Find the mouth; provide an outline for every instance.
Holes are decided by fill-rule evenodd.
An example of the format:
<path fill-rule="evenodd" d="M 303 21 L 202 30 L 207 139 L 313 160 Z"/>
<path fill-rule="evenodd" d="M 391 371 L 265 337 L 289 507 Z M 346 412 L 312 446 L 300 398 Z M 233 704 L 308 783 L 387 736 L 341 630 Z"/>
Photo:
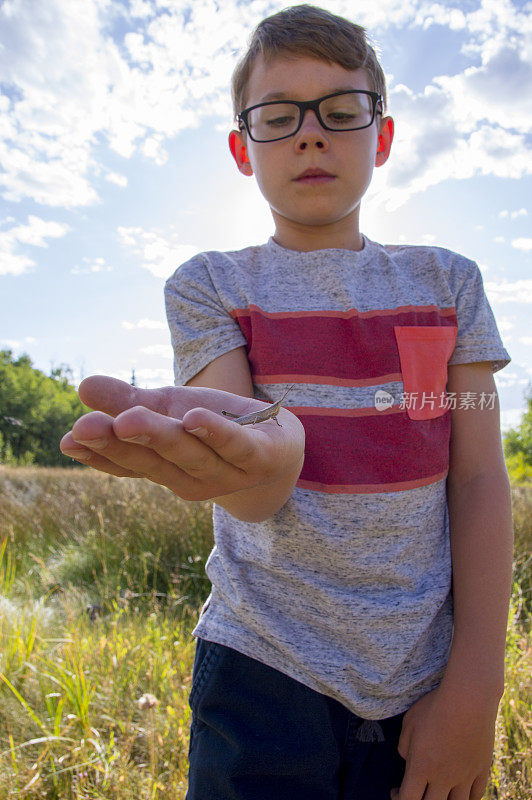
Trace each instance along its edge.
<path fill-rule="evenodd" d="M 302 172 L 294 181 L 301 183 L 305 183 L 316 184 L 332 182 L 337 177 L 328 172 L 319 168 L 310 168 Z"/>

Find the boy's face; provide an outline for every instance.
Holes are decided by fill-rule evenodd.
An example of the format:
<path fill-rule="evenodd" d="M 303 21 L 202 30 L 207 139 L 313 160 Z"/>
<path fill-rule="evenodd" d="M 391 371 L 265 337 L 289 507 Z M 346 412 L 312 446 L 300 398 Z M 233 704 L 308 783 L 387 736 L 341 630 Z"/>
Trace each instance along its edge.
<path fill-rule="evenodd" d="M 380 166 L 388 157 L 393 136 L 393 119 L 376 115 L 371 127 L 352 131 L 328 131 L 323 128 L 312 110 L 306 110 L 301 129 L 291 137 L 271 142 L 253 142 L 245 132 L 232 131 L 229 137 L 230 148 L 240 171 L 247 175 L 255 174 L 261 192 L 270 205 L 276 226 L 275 240 L 288 248 L 304 250 L 338 247 L 359 250 L 363 244 L 359 236 L 359 220 L 360 202 L 370 183 L 374 166 Z M 343 88 L 371 90 L 367 73 L 363 69 L 347 70 L 335 63 L 328 63 L 309 56 L 278 55 L 267 64 L 260 56 L 253 66 L 247 89 L 246 107 L 262 102 L 265 95 L 275 91 L 284 92 L 290 100 L 313 100 Z M 306 182 L 296 180 L 304 170 L 317 167 L 333 174 L 334 179 L 326 182 Z"/>

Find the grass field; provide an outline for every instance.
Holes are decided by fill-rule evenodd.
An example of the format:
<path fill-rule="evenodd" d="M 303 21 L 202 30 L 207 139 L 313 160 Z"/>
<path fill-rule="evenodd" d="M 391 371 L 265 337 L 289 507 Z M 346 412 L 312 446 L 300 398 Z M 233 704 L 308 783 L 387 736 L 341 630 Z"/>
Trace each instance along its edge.
<path fill-rule="evenodd" d="M 0 800 L 14 797 L 53 800 L 146 800 L 156 798 L 185 799 L 190 718 L 188 703 L 195 646 L 191 631 L 211 587 L 203 569 L 212 545 L 211 504 L 182 502 L 167 490 L 148 482 L 114 478 L 86 469 L 0 468 Z M 532 640 L 532 484 L 513 487 L 515 541 L 514 586 L 507 638 L 506 689 L 498 712 L 496 746 L 486 800 L 530 800 L 532 793 Z"/>

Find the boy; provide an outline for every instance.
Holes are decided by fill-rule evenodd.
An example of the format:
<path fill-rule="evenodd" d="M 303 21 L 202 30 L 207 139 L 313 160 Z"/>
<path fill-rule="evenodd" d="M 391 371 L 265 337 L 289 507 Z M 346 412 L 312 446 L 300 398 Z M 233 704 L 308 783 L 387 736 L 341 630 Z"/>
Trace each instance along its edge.
<path fill-rule="evenodd" d="M 377 167 L 389 157 L 395 124 L 386 111 L 385 77 L 362 28 L 319 8 L 302 4 L 262 20 L 233 76 L 233 99 L 238 127 L 228 136 L 232 156 L 243 175 L 254 175 L 271 209 L 276 231 L 266 244 L 237 251 L 202 253 L 182 265 L 166 283 L 166 302 L 174 349 L 177 387 L 145 392 L 109 378 L 93 377 L 80 384 L 80 397 L 95 411 L 79 420 L 61 442 L 62 451 L 114 475 L 150 478 L 189 500 L 213 499 L 215 546 L 205 567 L 213 587 L 193 634 L 198 637 L 190 702 L 192 712 L 188 800 L 389 800 L 480 800 L 488 781 L 498 706 L 503 691 L 505 638 L 512 571 L 512 530 L 509 483 L 503 458 L 493 372 L 509 364 L 475 263 L 443 248 L 376 244 L 359 231 L 360 202 Z M 278 400 L 292 386 L 278 420 L 242 426 L 220 413 L 243 415 Z"/>

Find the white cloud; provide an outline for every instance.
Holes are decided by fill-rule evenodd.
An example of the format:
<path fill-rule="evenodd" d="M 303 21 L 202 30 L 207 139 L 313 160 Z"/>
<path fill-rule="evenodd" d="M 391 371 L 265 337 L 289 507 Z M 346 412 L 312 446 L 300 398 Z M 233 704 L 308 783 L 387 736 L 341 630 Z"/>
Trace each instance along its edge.
<path fill-rule="evenodd" d="M 532 238 L 520 238 L 512 240 L 511 244 L 514 248 L 528 252 L 528 251 L 532 250 Z"/>
<path fill-rule="evenodd" d="M 507 372 L 507 370 L 503 370 L 496 373 L 495 376 L 498 385 L 502 387 L 525 385 L 528 383 L 527 379 L 522 377 L 516 372 Z"/>
<path fill-rule="evenodd" d="M 0 103 L 0 183 L 8 200 L 17 202 L 27 197 L 46 206 L 83 207 L 99 201 L 93 182 L 102 171 L 100 149 L 105 145 L 127 160 L 138 154 L 161 166 L 169 159 L 164 144 L 184 129 L 197 127 L 203 118 L 215 114 L 225 121 L 217 129 L 229 128 L 232 112 L 229 91 L 230 74 L 258 19 L 274 12 L 270 0 L 254 0 L 250 2 L 199 0 L 187 5 L 179 0 L 134 0 L 128 5 L 108 0 L 49 0 L 44 4 L 27 0 L 11 0 L 0 5 L 0 68 L 5 88 Z M 378 4 L 363 4 L 355 16 L 370 32 L 408 25 L 442 25 L 467 37 L 462 52 L 481 63 L 455 75 L 440 75 L 419 94 L 399 84 L 391 87 L 390 95 L 398 129 L 389 164 L 374 174 L 377 186 L 384 184 L 389 210 L 399 207 L 412 196 L 445 179 L 489 175 L 516 178 L 526 174 L 526 130 L 532 115 L 532 73 L 530 44 L 531 17 L 507 0 L 483 0 L 474 12 L 419 0 L 384 0 Z M 324 0 L 324 7 L 353 19 L 352 2 Z M 105 178 L 123 187 L 126 179 L 111 171 Z"/>
<path fill-rule="evenodd" d="M 152 16 L 155 11 L 154 7 L 148 2 L 144 2 L 144 0 L 131 0 L 130 13 L 132 17 L 146 18 L 147 17 Z"/>
<path fill-rule="evenodd" d="M 70 229 L 68 225 L 52 221 L 46 221 L 39 217 L 29 214 L 26 224 L 19 224 L 0 232 L 0 275 L 10 274 L 15 275 L 20 275 L 35 266 L 35 261 L 25 253 L 16 252 L 20 246 L 48 247 L 47 238 L 59 238 L 65 235 Z"/>
<path fill-rule="evenodd" d="M 505 302 L 532 303 L 532 279 L 523 279 L 512 282 L 485 282 L 484 286 L 486 293 L 489 297 L 490 301 L 497 302 Z"/>
<path fill-rule="evenodd" d="M 0 275 L 5 275 L 9 274 L 14 275 L 19 275 L 24 273 L 31 269 L 35 264 L 35 262 L 27 256 L 10 252 L 2 252 L 1 247 L 1 236 L 0 239 Z"/>
<path fill-rule="evenodd" d="M 145 156 L 154 160 L 157 165 L 161 166 L 168 161 L 168 154 L 162 145 L 162 136 L 153 136 L 145 139 L 142 148 L 142 152 Z"/>
<path fill-rule="evenodd" d="M 505 332 L 511 330 L 515 328 L 515 322 L 512 320 L 505 317 L 498 317 L 497 322 L 497 326 L 500 332 Z"/>
<path fill-rule="evenodd" d="M 158 388 L 164 386 L 173 386 L 173 377 L 171 367 L 167 368 L 164 367 L 160 368 L 139 367 L 135 366 L 135 381 L 137 385 L 142 388 Z M 129 383 L 131 379 L 131 370 L 118 370 L 112 373 L 112 376 Z M 103 368 L 95 369 L 95 374 L 111 374 Z"/>
<path fill-rule="evenodd" d="M 166 323 L 158 320 L 153 320 L 146 318 L 144 318 L 135 323 L 127 321 L 122 321 L 122 327 L 127 330 L 138 329 L 167 330 L 167 326 Z"/>
<path fill-rule="evenodd" d="M 123 188 L 127 187 L 128 181 L 126 176 L 114 172 L 110 172 L 106 174 L 105 179 L 110 182 L 115 184 Z"/>
<path fill-rule="evenodd" d="M 104 258 L 90 258 L 84 257 L 82 260 L 83 266 L 76 265 L 69 271 L 73 274 L 77 275 L 104 272 L 109 272 L 113 270 L 112 266 L 107 265 Z"/>
<path fill-rule="evenodd" d="M 17 340 L 5 339 L 0 339 L 0 344 L 6 347 L 13 349 L 19 349 L 23 347 L 23 343 L 28 344 L 34 344 L 38 341 L 35 337 L 29 336 L 25 336 L 22 341 Z"/>
<path fill-rule="evenodd" d="M 139 227 L 127 228 L 119 227 L 118 232 L 121 243 L 130 249 L 135 255 L 139 256 L 142 262 L 142 267 L 148 270 L 155 276 L 159 278 L 167 278 L 183 263 L 198 253 L 200 249 L 192 245 L 184 245 L 180 243 L 177 234 L 170 232 L 166 237 L 159 229 L 145 230 Z"/>
<path fill-rule="evenodd" d="M 160 368 L 156 369 L 152 368 L 145 368 L 141 367 L 135 370 L 136 378 L 138 385 L 146 386 L 148 388 L 156 388 L 162 386 L 169 386 L 173 385 L 173 378 L 171 368 Z"/>
<path fill-rule="evenodd" d="M 520 425 L 523 415 L 527 408 L 524 406 L 521 408 L 509 409 L 505 411 L 501 409 L 500 415 L 501 419 L 501 431 L 506 432 L 510 428 L 514 429 Z"/>
<path fill-rule="evenodd" d="M 451 20 L 448 4 L 420 4 L 415 22 L 426 27 L 436 24 L 462 29 L 468 37 L 462 53 L 482 62 L 454 75 L 439 75 L 422 91 L 416 93 L 403 84 L 390 82 L 390 112 L 395 119 L 396 129 L 391 156 L 384 169 L 375 171 L 367 199 L 379 198 L 390 212 L 406 203 L 411 196 L 447 179 L 464 180 L 475 176 L 490 175 L 505 178 L 519 178 L 532 172 L 532 160 L 525 157 L 529 147 L 527 135 L 532 117 L 532 17 L 506 0 L 483 0 L 478 11 L 466 13 L 455 9 Z"/>
<path fill-rule="evenodd" d="M 518 340 L 519 342 L 528 346 L 532 346 L 532 336 L 526 336 L 524 337 L 520 337 Z"/>
<path fill-rule="evenodd" d="M 509 210 L 505 209 L 500 212 L 498 216 L 501 218 L 509 218 L 514 219 L 521 216 L 528 216 L 528 212 L 526 208 L 520 208 L 519 210 L 515 210 L 511 212 Z"/>
<path fill-rule="evenodd" d="M 196 0 L 189 8 L 173 2 L 152 4 L 138 0 L 129 6 L 103 0 L 48 0 L 47 4 L 25 0 L 11 0 L 0 5 L 0 69 L 4 87 L 9 87 L 9 95 L 0 92 L 0 182 L 6 198 L 16 203 L 26 197 L 48 206 L 83 207 L 99 200 L 92 183 L 100 168 L 94 146 L 107 143 L 112 150 L 127 159 L 138 152 L 162 166 L 168 158 L 162 143 L 186 128 L 198 126 L 202 116 L 219 112 L 230 117 L 229 81 L 238 44 L 246 41 L 252 17 L 259 18 L 262 10 L 269 8 L 267 0 L 257 1 L 244 11 L 234 2 L 220 5 L 213 0 Z M 136 32 L 117 33 L 127 20 L 137 28 Z"/>
<path fill-rule="evenodd" d="M 140 351 L 142 354 L 170 359 L 173 359 L 174 355 L 172 347 L 168 345 L 160 344 L 155 344 L 143 347 Z"/>

